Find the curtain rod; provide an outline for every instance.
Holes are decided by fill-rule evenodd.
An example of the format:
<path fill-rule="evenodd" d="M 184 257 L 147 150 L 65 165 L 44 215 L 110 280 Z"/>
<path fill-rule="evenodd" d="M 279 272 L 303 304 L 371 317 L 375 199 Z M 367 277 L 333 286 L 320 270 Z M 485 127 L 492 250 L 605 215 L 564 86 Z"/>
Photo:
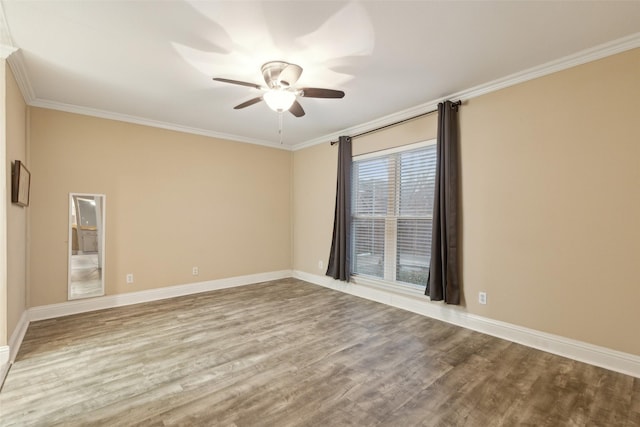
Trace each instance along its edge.
<path fill-rule="evenodd" d="M 404 119 L 399 121 L 366 131 L 352 136 L 352 139 L 367 135 L 373 133 L 377 132 L 381 130 L 401 124 L 418 118 L 429 115 L 438 111 L 439 110 L 435 109 L 421 114 Z M 456 108 L 462 104 L 461 100 L 452 103 L 452 106 Z M 334 145 L 338 143 L 338 141 L 331 141 L 331 145 Z"/>

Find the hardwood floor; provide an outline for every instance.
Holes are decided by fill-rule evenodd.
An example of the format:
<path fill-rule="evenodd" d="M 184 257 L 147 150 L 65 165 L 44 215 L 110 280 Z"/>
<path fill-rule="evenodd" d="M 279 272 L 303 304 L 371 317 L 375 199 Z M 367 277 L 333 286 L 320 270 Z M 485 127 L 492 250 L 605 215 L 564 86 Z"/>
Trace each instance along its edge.
<path fill-rule="evenodd" d="M 404 311 L 292 279 L 276 281 L 32 323 L 0 395 L 0 422 L 1 426 L 59 425 L 158 426 L 173 425 L 196 426 L 503 426 L 640 426 L 640 380 L 498 339 Z"/>

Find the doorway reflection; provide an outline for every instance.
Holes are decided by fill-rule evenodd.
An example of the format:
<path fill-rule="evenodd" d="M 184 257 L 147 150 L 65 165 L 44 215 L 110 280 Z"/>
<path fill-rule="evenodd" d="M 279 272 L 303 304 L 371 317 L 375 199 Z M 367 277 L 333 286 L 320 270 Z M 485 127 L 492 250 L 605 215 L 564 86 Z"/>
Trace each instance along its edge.
<path fill-rule="evenodd" d="M 69 199 L 69 228 L 70 234 L 69 257 L 69 273 L 68 296 L 70 300 L 104 295 L 103 261 L 104 257 L 104 212 L 105 196 L 96 194 L 81 194 L 71 193 Z"/>

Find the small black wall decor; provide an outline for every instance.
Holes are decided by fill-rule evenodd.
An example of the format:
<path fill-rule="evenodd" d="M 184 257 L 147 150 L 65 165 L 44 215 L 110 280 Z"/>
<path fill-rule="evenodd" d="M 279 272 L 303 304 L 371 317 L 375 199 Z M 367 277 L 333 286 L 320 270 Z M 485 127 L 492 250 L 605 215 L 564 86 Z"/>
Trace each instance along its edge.
<path fill-rule="evenodd" d="M 22 206 L 29 206 L 31 173 L 21 161 L 17 160 L 13 163 L 12 172 L 12 186 L 11 199 L 12 203 Z"/>

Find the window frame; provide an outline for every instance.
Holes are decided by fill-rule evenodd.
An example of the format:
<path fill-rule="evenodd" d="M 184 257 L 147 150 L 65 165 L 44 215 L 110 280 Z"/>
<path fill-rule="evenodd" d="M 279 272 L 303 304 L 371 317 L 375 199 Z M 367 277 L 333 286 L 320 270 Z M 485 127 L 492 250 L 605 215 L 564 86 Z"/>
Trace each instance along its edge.
<path fill-rule="evenodd" d="M 385 226 L 384 237 L 385 235 L 383 278 L 358 274 L 354 268 L 356 260 L 355 247 L 355 242 L 351 242 L 352 276 L 354 283 L 372 285 L 414 295 L 424 293 L 425 286 L 396 280 L 398 263 L 397 257 L 398 245 L 397 239 L 398 229 L 398 221 L 405 218 L 400 217 L 400 169 L 397 164 L 393 164 L 388 173 L 391 178 L 393 174 L 393 182 L 389 185 L 394 187 L 393 192 L 393 202 L 388 204 L 387 212 L 384 218 Z M 382 158 L 404 152 L 437 145 L 436 138 L 404 145 L 357 155 L 352 157 L 352 162 Z M 351 217 L 352 223 L 357 216 L 355 206 L 352 205 L 352 212 Z M 433 211 L 425 217 L 428 221 L 433 219 Z M 352 177 L 352 186 L 357 185 L 354 177 Z M 360 218 L 371 218 L 374 216 L 364 216 Z M 394 242 L 393 245 L 387 245 L 389 241 Z"/>

